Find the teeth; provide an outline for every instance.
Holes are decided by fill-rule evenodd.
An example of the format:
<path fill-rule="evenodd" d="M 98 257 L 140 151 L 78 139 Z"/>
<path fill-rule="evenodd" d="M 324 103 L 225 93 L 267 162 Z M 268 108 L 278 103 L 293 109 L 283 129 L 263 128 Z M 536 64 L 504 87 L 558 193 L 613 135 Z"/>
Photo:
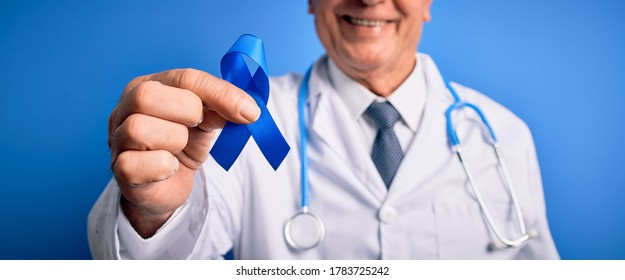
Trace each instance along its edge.
<path fill-rule="evenodd" d="M 350 17 L 350 21 L 352 24 L 369 27 L 379 27 L 384 25 L 385 23 L 385 21 L 381 20 L 371 20 L 359 18 Z"/>

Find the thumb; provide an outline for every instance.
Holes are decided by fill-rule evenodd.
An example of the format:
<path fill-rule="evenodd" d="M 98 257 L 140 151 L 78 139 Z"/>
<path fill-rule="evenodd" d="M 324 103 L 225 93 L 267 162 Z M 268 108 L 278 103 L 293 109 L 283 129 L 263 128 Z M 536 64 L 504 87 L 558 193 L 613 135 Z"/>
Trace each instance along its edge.
<path fill-rule="evenodd" d="M 159 73 L 150 78 L 165 84 L 171 86 L 190 90 L 200 97 L 205 108 L 216 112 L 224 118 L 237 123 L 251 123 L 257 120 L 260 116 L 261 112 L 255 100 L 245 92 L 229 82 L 213 76 L 205 72 L 193 69 L 177 69 Z"/>

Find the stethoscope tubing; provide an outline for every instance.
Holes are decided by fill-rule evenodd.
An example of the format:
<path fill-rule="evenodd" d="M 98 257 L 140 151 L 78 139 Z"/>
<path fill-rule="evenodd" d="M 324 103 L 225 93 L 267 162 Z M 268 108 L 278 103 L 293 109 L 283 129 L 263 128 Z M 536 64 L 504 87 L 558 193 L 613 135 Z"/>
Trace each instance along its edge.
<path fill-rule="evenodd" d="M 308 176 L 309 162 L 307 152 L 307 142 L 308 138 L 307 133 L 306 117 L 305 110 L 307 98 L 309 90 L 309 81 L 313 66 L 310 66 L 305 75 L 299 88 L 298 105 L 298 110 L 300 133 L 300 148 L 301 170 L 301 179 L 300 177 L 301 185 L 301 210 L 303 213 L 307 213 L 309 209 L 309 192 L 310 190 Z"/>
<path fill-rule="evenodd" d="M 535 233 L 527 234 L 523 216 L 513 183 L 512 182 L 504 157 L 503 152 L 492 127 L 482 110 L 476 105 L 462 100 L 457 93 L 448 80 L 443 75 L 443 80 L 446 87 L 454 99 L 454 101 L 445 112 L 447 133 L 453 150 L 457 155 L 461 163 L 482 211 L 490 227 L 500 243 L 494 242 L 490 245 L 491 249 L 497 249 L 509 247 L 519 247 L 532 237 L 536 235 Z M 483 198 L 470 169 L 455 129 L 453 125 L 452 113 L 466 107 L 474 111 L 479 117 L 486 128 L 490 137 L 489 139 L 498 160 L 499 167 L 504 176 L 504 184 L 512 200 L 521 235 L 518 239 L 511 240 L 503 236 Z"/>

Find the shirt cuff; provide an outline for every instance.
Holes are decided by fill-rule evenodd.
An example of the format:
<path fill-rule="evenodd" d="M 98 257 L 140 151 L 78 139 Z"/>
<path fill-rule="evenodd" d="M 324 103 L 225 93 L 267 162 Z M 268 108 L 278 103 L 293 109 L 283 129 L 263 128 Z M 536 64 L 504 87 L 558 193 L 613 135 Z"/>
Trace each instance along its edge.
<path fill-rule="evenodd" d="M 121 208 L 121 204 L 118 202 L 118 219 L 117 219 L 120 248 L 119 254 L 122 259 L 185 259 L 191 252 L 195 243 L 195 239 L 189 231 L 189 226 L 191 220 L 189 210 L 191 208 L 188 201 L 173 212 L 172 216 L 167 221 L 152 237 L 145 239 L 140 236 L 131 225 Z"/>

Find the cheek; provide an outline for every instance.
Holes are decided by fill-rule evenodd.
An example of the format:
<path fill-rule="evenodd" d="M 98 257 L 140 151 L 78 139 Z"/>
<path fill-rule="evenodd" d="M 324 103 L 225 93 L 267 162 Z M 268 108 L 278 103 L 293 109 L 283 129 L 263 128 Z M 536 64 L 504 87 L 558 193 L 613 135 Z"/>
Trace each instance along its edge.
<path fill-rule="evenodd" d="M 336 25 L 332 18 L 328 18 L 328 15 L 316 15 L 315 18 L 315 25 L 318 37 L 320 41 L 328 53 L 329 52 L 333 52 L 335 48 L 335 45 L 337 41 L 337 32 L 339 32 Z"/>
<path fill-rule="evenodd" d="M 423 21 L 419 18 L 412 18 L 405 21 L 402 26 L 398 27 L 399 33 L 399 38 L 402 42 L 402 46 L 408 48 L 416 48 L 421 37 L 423 29 Z"/>
<path fill-rule="evenodd" d="M 418 43 L 422 31 L 420 26 L 414 25 L 413 26 L 409 26 L 409 27 L 401 37 L 404 42 L 405 45 L 416 45 L 416 43 Z"/>

